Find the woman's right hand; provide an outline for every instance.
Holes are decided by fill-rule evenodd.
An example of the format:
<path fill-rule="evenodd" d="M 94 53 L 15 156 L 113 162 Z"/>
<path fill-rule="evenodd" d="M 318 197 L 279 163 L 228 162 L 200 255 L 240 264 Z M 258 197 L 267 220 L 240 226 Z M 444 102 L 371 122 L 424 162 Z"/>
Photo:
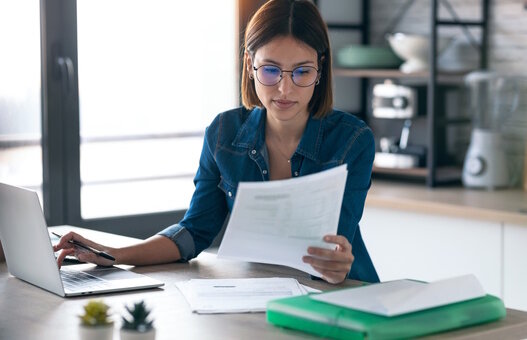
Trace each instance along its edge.
<path fill-rule="evenodd" d="M 114 249 L 106 247 L 85 238 L 74 232 L 69 232 L 62 236 L 57 244 L 53 248 L 55 252 L 60 250 L 60 254 L 57 258 L 57 263 L 60 268 L 66 256 L 70 255 L 76 257 L 79 261 L 92 263 L 104 266 L 111 266 L 116 262 L 100 256 L 88 250 L 75 245 L 69 241 L 74 240 L 92 248 L 111 254 Z"/>

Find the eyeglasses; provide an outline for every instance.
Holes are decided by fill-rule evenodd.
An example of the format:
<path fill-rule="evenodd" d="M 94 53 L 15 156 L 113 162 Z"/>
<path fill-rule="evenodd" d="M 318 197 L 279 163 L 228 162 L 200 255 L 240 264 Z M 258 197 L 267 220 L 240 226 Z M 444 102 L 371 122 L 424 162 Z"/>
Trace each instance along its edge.
<path fill-rule="evenodd" d="M 307 87 L 313 85 L 317 80 L 319 74 L 319 70 L 314 67 L 310 66 L 300 66 L 295 68 L 291 71 L 283 70 L 276 66 L 272 65 L 262 65 L 257 68 L 253 66 L 253 68 L 256 72 L 256 77 L 259 82 L 265 86 L 273 86 L 277 84 L 282 80 L 284 71 L 291 73 L 291 77 L 294 84 L 300 87 Z"/>

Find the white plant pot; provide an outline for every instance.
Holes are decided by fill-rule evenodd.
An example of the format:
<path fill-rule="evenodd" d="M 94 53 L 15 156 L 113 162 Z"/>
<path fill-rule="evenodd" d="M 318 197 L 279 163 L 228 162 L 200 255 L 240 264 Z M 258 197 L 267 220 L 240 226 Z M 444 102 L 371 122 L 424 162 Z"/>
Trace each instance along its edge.
<path fill-rule="evenodd" d="M 123 340 L 154 340 L 156 335 L 156 330 L 157 329 L 153 328 L 152 329 L 146 332 L 139 332 L 131 330 L 125 329 L 121 329 L 120 332 L 120 339 Z"/>
<path fill-rule="evenodd" d="M 86 326 L 79 326 L 79 338 L 82 340 L 113 340 L 114 324 L 103 326 L 92 326 L 94 327 Z"/>

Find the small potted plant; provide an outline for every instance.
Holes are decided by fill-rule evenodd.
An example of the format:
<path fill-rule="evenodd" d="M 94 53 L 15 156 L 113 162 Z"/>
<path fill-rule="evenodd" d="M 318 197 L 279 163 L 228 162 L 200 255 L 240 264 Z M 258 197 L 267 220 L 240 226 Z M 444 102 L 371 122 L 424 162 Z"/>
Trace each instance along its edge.
<path fill-rule="evenodd" d="M 144 301 L 134 303 L 133 307 L 125 306 L 128 315 L 122 317 L 122 325 L 120 333 L 121 337 L 121 340 L 154 340 L 156 331 L 153 325 L 153 320 L 149 319 L 150 310 L 147 309 Z"/>
<path fill-rule="evenodd" d="M 102 300 L 90 300 L 84 307 L 84 314 L 80 316 L 81 324 L 79 328 L 79 335 L 82 340 L 94 339 L 107 340 L 113 339 L 113 334 L 114 326 L 113 322 L 109 317 L 109 306 L 105 304 Z"/>

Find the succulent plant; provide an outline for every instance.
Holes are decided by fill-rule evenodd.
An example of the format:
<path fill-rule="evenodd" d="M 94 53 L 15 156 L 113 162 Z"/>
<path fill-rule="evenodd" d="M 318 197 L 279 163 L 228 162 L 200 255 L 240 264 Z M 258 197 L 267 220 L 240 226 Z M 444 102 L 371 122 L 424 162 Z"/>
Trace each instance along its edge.
<path fill-rule="evenodd" d="M 128 313 L 128 315 L 122 317 L 123 324 L 122 329 L 138 331 L 139 332 L 147 332 L 153 328 L 153 320 L 148 320 L 148 317 L 151 311 L 147 309 L 144 301 L 139 301 L 141 302 L 134 303 L 133 307 L 125 306 Z"/>
<path fill-rule="evenodd" d="M 84 315 L 81 315 L 80 317 L 82 325 L 87 326 L 95 327 L 96 326 L 102 326 L 109 325 L 113 323 L 113 321 L 109 319 L 109 306 L 105 304 L 102 300 L 90 300 L 84 307 Z"/>

